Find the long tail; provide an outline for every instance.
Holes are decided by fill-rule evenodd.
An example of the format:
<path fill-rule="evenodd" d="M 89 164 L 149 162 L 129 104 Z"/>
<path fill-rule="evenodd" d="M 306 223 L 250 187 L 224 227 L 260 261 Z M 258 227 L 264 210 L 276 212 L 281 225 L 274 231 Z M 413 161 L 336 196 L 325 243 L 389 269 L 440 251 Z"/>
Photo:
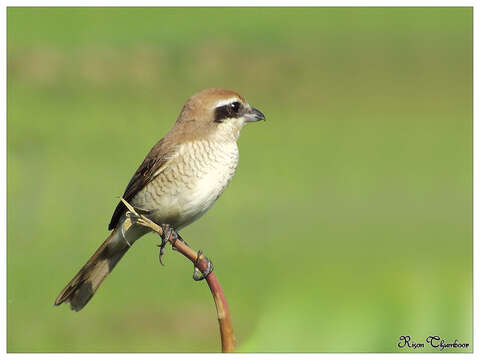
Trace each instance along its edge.
<path fill-rule="evenodd" d="M 118 240 L 121 235 L 117 228 L 111 233 L 103 243 L 80 270 L 77 274 L 66 286 L 60 293 L 56 299 L 54 305 L 59 305 L 65 302 L 69 302 L 72 310 L 79 311 L 87 304 L 108 274 L 110 274 L 113 269 L 118 262 L 128 250 L 130 248 L 124 240 L 120 243 Z"/>

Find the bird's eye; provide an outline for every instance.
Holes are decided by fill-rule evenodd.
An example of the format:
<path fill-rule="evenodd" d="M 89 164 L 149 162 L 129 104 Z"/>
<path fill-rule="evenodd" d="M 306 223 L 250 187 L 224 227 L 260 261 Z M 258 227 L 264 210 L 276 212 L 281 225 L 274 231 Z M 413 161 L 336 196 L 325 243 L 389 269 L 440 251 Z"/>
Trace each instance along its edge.
<path fill-rule="evenodd" d="M 222 105 L 219 106 L 215 108 L 215 122 L 222 122 L 226 119 L 230 119 L 237 118 L 241 115 L 242 111 L 242 103 L 238 101 L 233 102 Z"/>
<path fill-rule="evenodd" d="M 242 105 L 238 102 L 233 102 L 232 104 L 231 102 L 231 106 L 230 104 L 232 110 L 236 113 L 237 113 L 240 108 L 240 105 Z"/>

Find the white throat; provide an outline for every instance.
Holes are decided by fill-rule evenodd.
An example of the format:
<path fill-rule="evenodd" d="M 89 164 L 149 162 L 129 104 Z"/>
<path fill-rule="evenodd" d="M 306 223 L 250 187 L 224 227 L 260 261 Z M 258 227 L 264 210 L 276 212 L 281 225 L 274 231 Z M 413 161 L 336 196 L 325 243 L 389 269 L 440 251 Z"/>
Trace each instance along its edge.
<path fill-rule="evenodd" d="M 230 141 L 236 142 L 240 134 L 240 132 L 245 124 L 244 118 L 230 118 L 223 121 L 223 122 L 218 124 L 215 132 L 214 133 L 214 138 L 216 141 L 227 142 L 232 142 Z"/>

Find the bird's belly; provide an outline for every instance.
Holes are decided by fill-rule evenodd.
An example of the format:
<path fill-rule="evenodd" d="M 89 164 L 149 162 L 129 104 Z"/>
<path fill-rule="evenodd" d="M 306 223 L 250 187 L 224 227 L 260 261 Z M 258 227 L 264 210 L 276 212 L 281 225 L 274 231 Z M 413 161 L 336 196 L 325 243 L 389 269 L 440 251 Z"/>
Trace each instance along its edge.
<path fill-rule="evenodd" d="M 204 214 L 214 203 L 222 193 L 235 173 L 239 154 L 233 151 L 230 155 L 225 153 L 209 161 L 200 162 L 196 164 L 190 164 L 186 161 L 170 165 L 165 171 L 157 176 L 135 199 L 134 205 L 149 211 L 148 217 L 159 224 L 170 224 L 178 230 L 194 221 Z"/>
<path fill-rule="evenodd" d="M 191 223 L 207 212 L 222 193 L 227 185 L 231 177 L 227 177 L 218 172 L 209 174 L 200 179 L 191 189 L 185 188 L 183 192 L 173 200 L 173 204 L 172 209 L 175 209 L 169 217 L 172 218 L 178 229 Z M 159 209 L 159 213 L 164 212 Z"/>

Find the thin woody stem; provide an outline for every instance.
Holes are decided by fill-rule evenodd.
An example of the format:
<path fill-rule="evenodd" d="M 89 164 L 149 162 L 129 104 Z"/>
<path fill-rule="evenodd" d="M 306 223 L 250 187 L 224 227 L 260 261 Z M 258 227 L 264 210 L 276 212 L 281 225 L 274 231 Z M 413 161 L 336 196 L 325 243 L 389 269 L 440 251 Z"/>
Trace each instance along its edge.
<path fill-rule="evenodd" d="M 222 346 L 222 352 L 232 352 L 235 350 L 236 342 L 234 334 L 228 305 L 224 293 L 218 280 L 213 271 L 207 275 L 206 280 L 212 294 L 216 307 Z M 167 240 L 174 246 L 176 250 L 189 259 L 202 273 L 207 271 L 209 266 L 209 260 L 188 246 L 185 242 L 177 241 L 170 236 Z M 155 223 L 143 215 L 137 213 L 133 207 L 125 200 L 122 197 L 121 200 L 128 209 L 131 214 L 127 213 L 133 221 L 132 217 L 137 224 L 150 228 L 160 236 L 164 233 L 161 226 Z"/>

